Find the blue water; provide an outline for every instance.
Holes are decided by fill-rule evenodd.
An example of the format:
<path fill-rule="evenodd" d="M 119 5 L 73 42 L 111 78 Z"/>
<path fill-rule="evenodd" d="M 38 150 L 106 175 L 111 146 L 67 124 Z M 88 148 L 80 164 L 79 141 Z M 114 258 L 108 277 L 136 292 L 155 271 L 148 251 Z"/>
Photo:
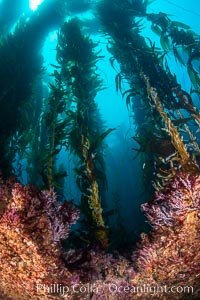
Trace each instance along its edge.
<path fill-rule="evenodd" d="M 132 160 L 135 154 L 132 148 L 136 146 L 131 138 L 134 134 L 135 128 L 133 121 L 133 114 L 127 108 L 125 101 L 120 94 L 116 94 L 115 79 L 116 73 L 112 68 L 109 61 L 110 55 L 106 49 L 107 41 L 98 30 L 99 26 L 96 24 L 94 15 L 92 10 L 74 13 L 75 8 L 66 16 L 66 20 L 75 16 L 83 20 L 85 33 L 90 33 L 92 38 L 100 43 L 96 49 L 103 49 L 101 54 L 106 57 L 99 61 L 97 65 L 105 88 L 103 91 L 99 92 L 96 98 L 102 117 L 105 122 L 107 128 L 116 128 L 106 139 L 107 149 L 105 159 L 107 168 L 108 190 L 106 196 L 108 200 L 108 206 L 110 210 L 119 199 L 122 220 L 127 229 L 137 230 L 138 226 L 143 220 L 140 210 L 140 204 L 146 200 L 141 172 L 142 170 L 140 159 Z M 192 30 L 200 35 L 200 25 L 199 21 L 200 15 L 200 1 L 196 0 L 156 0 L 148 8 L 148 13 L 154 13 L 163 12 L 169 14 L 170 18 L 190 25 Z M 46 81 L 44 81 L 44 85 L 48 86 L 47 81 L 53 70 L 52 64 L 56 64 L 56 55 L 57 31 L 55 30 L 46 37 L 43 49 L 44 61 L 44 65 L 46 69 Z M 59 161 L 65 161 L 67 169 L 68 176 L 65 181 L 65 191 L 67 198 L 72 198 L 76 199 L 80 196 L 75 183 L 75 175 L 73 172 L 73 158 L 68 154 L 66 163 L 66 153 L 61 153 Z M 184 90 L 190 90 L 190 83 L 184 68 L 172 61 L 169 65 L 177 75 L 178 80 L 181 84 Z M 158 44 L 158 39 L 152 32 L 148 23 L 146 21 L 143 36 L 149 37 Z M 124 82 L 124 90 L 129 86 Z M 36 5 L 31 7 L 36 10 Z M 117 63 L 115 67 L 119 70 Z M 97 31 L 92 30 L 94 27 Z"/>

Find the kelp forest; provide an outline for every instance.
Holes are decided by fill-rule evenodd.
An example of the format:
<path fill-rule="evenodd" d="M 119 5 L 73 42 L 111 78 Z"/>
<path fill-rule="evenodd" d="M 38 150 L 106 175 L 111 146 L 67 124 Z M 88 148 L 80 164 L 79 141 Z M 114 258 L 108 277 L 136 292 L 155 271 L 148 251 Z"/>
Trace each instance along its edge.
<path fill-rule="evenodd" d="M 199 299 L 200 277 L 200 119 L 200 68 L 200 36 L 188 25 L 163 11 L 156 13 L 149 8 L 160 0 L 43 0 L 36 10 L 30 11 L 28 0 L 0 0 L 0 9 L 0 208 L 0 300 L 56 299 L 91 299 L 95 300 L 140 299 Z M 113 119 L 119 117 L 113 114 L 119 100 L 127 112 L 127 121 L 130 125 L 127 136 L 130 156 L 124 152 L 125 146 L 118 126 L 109 126 L 101 105 L 101 97 L 114 108 L 109 111 Z M 45 65 L 44 47 L 47 39 L 53 31 L 57 41 L 53 50 L 55 57 L 49 57 L 49 66 Z M 114 91 L 112 97 L 107 91 L 106 76 L 109 72 L 114 74 L 112 81 Z M 110 156 L 112 151 L 117 158 L 118 172 L 114 168 Z M 89 12 L 93 18 L 88 21 L 80 17 L 83 12 Z M 125 182 L 129 182 L 132 187 L 122 197 Z M 112 137 L 118 140 L 119 148 L 113 148 Z M 180 81 L 180 71 L 184 74 L 187 85 Z M 133 171 L 129 173 L 122 164 L 130 165 Z M 135 224 L 125 218 L 129 212 Z M 106 62 L 110 69 L 104 69 L 102 62 Z M 70 184 L 75 192 L 71 193 Z M 115 184 L 114 177 L 119 177 Z"/>

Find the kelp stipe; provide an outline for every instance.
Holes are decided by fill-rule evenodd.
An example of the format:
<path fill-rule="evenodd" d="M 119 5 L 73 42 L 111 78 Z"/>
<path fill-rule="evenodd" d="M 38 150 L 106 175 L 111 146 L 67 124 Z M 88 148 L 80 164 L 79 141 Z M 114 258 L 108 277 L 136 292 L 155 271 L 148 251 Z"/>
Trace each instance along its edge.
<path fill-rule="evenodd" d="M 103 174 L 98 166 L 102 166 L 102 162 L 101 146 L 104 139 L 113 129 L 109 129 L 103 132 L 103 124 L 99 123 L 98 112 L 97 106 L 94 100 L 97 93 L 102 87 L 102 83 L 96 71 L 96 64 L 100 57 L 99 53 L 95 53 L 95 48 L 96 44 L 87 36 L 83 36 L 77 19 L 73 19 L 63 24 L 58 35 L 57 60 L 61 67 L 61 73 L 62 79 L 66 84 L 66 89 L 71 106 L 67 111 L 70 124 L 68 129 L 69 133 L 68 141 L 70 150 L 78 157 L 78 165 L 76 168 L 78 186 L 82 194 L 81 198 L 80 209 L 84 213 L 85 223 L 92 239 L 99 241 L 103 247 L 108 247 L 108 233 L 103 219 L 100 194 L 99 189 L 99 175 Z"/>
<path fill-rule="evenodd" d="M 55 70 L 53 75 L 54 79 L 54 83 L 50 83 L 50 94 L 45 103 L 44 112 L 42 116 L 42 122 L 44 129 L 46 137 L 46 141 L 45 146 L 41 155 L 41 162 L 40 160 L 41 168 L 41 174 L 45 187 L 48 188 L 52 187 L 59 188 L 59 179 L 67 175 L 65 170 L 61 171 L 57 171 L 56 160 L 62 149 L 67 150 L 68 148 L 67 140 L 68 136 L 67 128 L 69 124 L 69 121 L 66 115 L 67 106 L 67 102 L 66 95 L 59 71 Z"/>
<path fill-rule="evenodd" d="M 150 183 L 152 179 L 162 186 L 165 181 L 174 176 L 179 169 L 183 169 L 189 171 L 199 172 L 199 166 L 197 160 L 199 156 L 199 147 L 197 142 L 194 138 L 199 126 L 199 114 L 198 110 L 194 105 L 191 95 L 186 91 L 184 91 L 178 82 L 176 76 L 171 73 L 167 60 L 163 58 L 161 49 L 157 49 L 154 43 L 149 38 L 145 39 L 141 33 L 142 19 L 150 17 L 146 12 L 147 6 L 144 7 L 146 13 L 141 15 L 134 5 L 132 7 L 130 2 L 119 3 L 119 0 L 113 1 L 105 0 L 99 5 L 98 12 L 99 18 L 101 22 L 103 31 L 109 34 L 109 45 L 108 49 L 114 57 L 111 60 L 113 67 L 115 59 L 119 62 L 121 69 L 120 73 L 116 77 L 116 86 L 117 90 L 121 89 L 123 79 L 128 80 L 131 88 L 125 91 L 121 90 L 123 97 L 126 97 L 127 108 L 134 111 L 134 118 L 137 126 L 136 135 L 132 138 L 140 144 L 139 153 L 144 152 L 143 161 L 143 168 L 144 174 L 150 168 L 149 176 L 146 181 Z M 182 33 L 184 25 L 178 22 L 171 22 L 165 14 L 159 14 L 166 20 L 171 33 L 176 28 L 178 33 Z M 190 56 L 194 50 L 188 49 L 188 65 L 191 59 Z M 195 44 L 188 46 L 196 49 L 197 53 L 198 44 L 193 37 Z M 174 36 L 170 39 L 172 44 L 178 43 Z M 192 83 L 196 87 L 198 83 L 197 77 Z M 161 46 L 165 46 L 164 51 L 166 51 L 166 45 L 161 42 Z M 110 22 L 110 16 L 112 16 L 112 22 Z M 185 45 L 185 39 L 181 43 Z M 184 127 L 184 135 L 181 134 Z M 140 20 L 135 19 L 141 16 Z M 160 146 L 155 147 L 156 144 Z"/>
<path fill-rule="evenodd" d="M 1 89 L 0 104 L 2 108 L 0 114 L 0 122 L 1 134 L 0 138 L 1 150 L 1 158 L 0 167 L 1 171 L 5 177 L 9 177 L 13 172 L 13 164 L 15 159 L 16 153 L 24 153 L 27 147 L 28 142 L 27 138 L 30 133 L 30 130 L 32 126 L 32 116 L 31 111 L 35 109 L 30 101 L 36 78 L 40 73 L 42 69 L 42 58 L 39 52 L 40 46 L 35 40 L 36 46 L 32 47 L 29 41 L 26 30 L 26 24 L 20 23 L 13 34 L 10 34 L 6 37 L 1 39 L 0 54 L 0 60 L 1 72 L 0 85 Z"/>
<path fill-rule="evenodd" d="M 32 111 L 36 109 L 34 105 L 38 101 L 32 101 L 31 97 L 35 86 L 36 80 L 43 70 L 42 64 L 43 62 L 41 51 L 45 37 L 52 29 L 58 26 L 62 22 L 63 14 L 59 12 L 63 6 L 63 1 L 46 1 L 38 8 L 37 12 L 32 13 L 28 19 L 25 17 L 21 18 L 16 25 L 13 32 L 0 37 L 0 68 L 1 72 L 0 81 L 0 104 L 1 108 L 0 115 L 0 126 L 1 130 L 0 141 L 1 146 L 0 153 L 0 169 L 4 177 L 7 178 L 14 173 L 13 165 L 15 161 L 16 155 L 23 156 L 29 147 L 29 136 L 33 127 L 35 126 L 32 116 Z M 52 15 L 52 22 L 48 22 Z"/>

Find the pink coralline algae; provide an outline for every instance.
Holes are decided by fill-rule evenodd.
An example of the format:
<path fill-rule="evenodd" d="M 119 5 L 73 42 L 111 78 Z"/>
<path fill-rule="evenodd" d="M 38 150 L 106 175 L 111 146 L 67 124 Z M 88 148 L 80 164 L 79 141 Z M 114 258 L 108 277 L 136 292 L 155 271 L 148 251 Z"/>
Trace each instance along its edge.
<path fill-rule="evenodd" d="M 133 259 L 137 269 L 140 274 L 150 274 L 154 281 L 160 285 L 165 284 L 169 286 L 192 286 L 194 291 L 194 295 L 188 295 L 178 294 L 174 294 L 171 299 L 198 299 L 199 295 L 195 297 L 195 291 L 198 292 L 200 285 L 200 196 L 200 175 L 180 173 L 161 190 L 156 192 L 153 200 L 148 203 L 142 205 L 142 208 L 153 229 L 150 235 L 142 234 L 142 241 L 133 255 Z"/>
<path fill-rule="evenodd" d="M 191 212 L 198 211 L 200 203 L 200 181 L 199 176 L 191 175 L 187 174 L 179 174 L 173 181 L 171 184 L 166 186 L 163 190 L 155 192 L 155 196 L 153 201 L 142 205 L 142 209 L 145 213 L 145 214 L 153 228 L 165 226 L 175 226 L 177 222 L 182 222 L 185 218 Z"/>
<path fill-rule="evenodd" d="M 0 214 L 0 263 L 0 299 L 45 299 L 44 290 L 37 290 L 37 285 L 51 284 L 57 282 L 64 284 L 68 284 L 72 276 L 64 266 L 62 258 L 62 253 L 61 240 L 68 236 L 69 228 L 71 224 L 75 223 L 79 215 L 78 211 L 69 202 L 59 203 L 56 200 L 56 196 L 53 190 L 47 191 L 40 191 L 30 186 L 23 186 L 11 180 L 4 184 L 1 181 L 0 190 L 1 197 L 0 202 L 1 211 Z"/>
<path fill-rule="evenodd" d="M 200 178 L 200 174 L 189 174 L 180 172 L 174 179 L 167 183 L 164 188 L 156 192 L 154 198 L 148 203 L 141 206 L 152 228 L 150 234 L 141 233 L 141 240 L 130 258 L 126 258 L 116 252 L 109 254 L 99 248 L 87 249 L 71 249 L 64 252 L 61 246 L 61 240 L 68 237 L 70 225 L 76 222 L 78 213 L 69 202 L 57 203 L 55 194 L 52 190 L 40 192 L 29 186 L 24 187 L 12 180 L 6 183 L 0 182 L 0 254 L 1 258 L 0 273 L 1 282 L 0 287 L 0 299 L 7 300 L 49 299 L 96 300 L 135 300 L 139 299 L 143 300 L 158 299 L 167 300 L 190 299 L 199 299 L 200 277 Z"/>

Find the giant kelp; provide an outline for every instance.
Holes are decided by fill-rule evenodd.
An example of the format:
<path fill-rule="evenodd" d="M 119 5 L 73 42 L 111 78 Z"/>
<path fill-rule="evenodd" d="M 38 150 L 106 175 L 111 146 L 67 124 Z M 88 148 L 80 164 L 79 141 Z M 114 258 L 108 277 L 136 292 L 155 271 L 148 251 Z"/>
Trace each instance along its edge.
<path fill-rule="evenodd" d="M 2 73 L 2 92 L 1 103 L 3 107 L 1 122 L 1 167 L 4 177 L 8 177 L 12 173 L 17 173 L 13 168 L 17 153 L 20 159 L 25 158 L 27 162 L 28 181 L 47 187 L 53 186 L 57 187 L 59 179 L 66 174 L 65 169 L 61 172 L 56 171 L 56 159 L 63 146 L 70 149 L 80 158 L 80 166 L 76 167 L 78 185 L 87 201 L 82 199 L 81 205 L 82 209 L 93 224 L 94 228 L 98 223 L 98 235 L 103 236 L 106 231 L 104 225 L 100 204 L 99 185 L 103 188 L 106 182 L 104 167 L 102 142 L 112 129 L 104 131 L 97 107 L 94 101 L 96 94 L 101 88 L 101 81 L 96 72 L 96 63 L 100 57 L 91 51 L 95 44 L 87 37 L 82 37 L 80 33 L 73 36 L 66 32 L 59 35 L 58 53 L 57 58 L 62 67 L 61 74 L 58 69 L 54 71 L 54 83 L 50 83 L 50 96 L 45 102 L 39 97 L 32 97 L 34 89 L 36 89 L 38 84 L 36 80 L 42 69 L 42 58 L 40 51 L 46 34 L 58 24 L 63 17 L 61 6 L 66 4 L 63 2 L 45 1 L 40 7 L 28 20 L 25 18 L 20 20 L 13 33 L 2 39 L 1 51 Z M 64 49 L 62 39 L 66 34 L 68 48 Z M 92 207 L 92 214 L 89 213 L 90 209 L 83 207 L 87 204 Z M 66 57 L 68 49 L 74 57 Z M 67 65 L 66 66 L 61 62 L 62 56 Z M 21 171 L 21 165 L 18 164 L 18 173 Z M 53 14 L 53 22 L 48 22 Z M 15 73 L 11 72 L 14 65 Z M 75 58 L 75 66 L 72 65 Z"/>
<path fill-rule="evenodd" d="M 67 111 L 68 117 L 71 123 L 68 130 L 69 134 L 68 140 L 70 150 L 78 157 L 78 167 L 76 168 L 77 176 L 77 182 L 82 194 L 80 207 L 84 214 L 88 223 L 89 227 L 87 226 L 90 232 L 95 231 L 91 234 L 105 246 L 108 243 L 106 229 L 102 215 L 102 211 L 99 188 L 99 182 L 102 178 L 103 171 L 101 146 L 104 139 L 113 129 L 109 129 L 103 132 L 103 124 L 99 118 L 97 106 L 94 100 L 97 93 L 101 88 L 101 80 L 96 71 L 96 63 L 101 57 L 99 53 L 95 53 L 96 44 L 91 40 L 89 36 L 84 36 L 81 31 L 80 26 L 77 19 L 73 19 L 62 26 L 58 35 L 57 60 L 61 67 L 61 75 L 66 85 L 66 89 L 71 106 Z"/>
<path fill-rule="evenodd" d="M 60 178 L 66 175 L 66 171 L 60 172 L 57 171 L 56 163 L 56 159 L 58 155 L 63 148 L 68 150 L 68 131 L 67 129 L 70 122 L 69 118 L 67 118 L 66 113 L 68 103 L 66 99 L 66 94 L 60 74 L 56 70 L 54 73 L 55 83 L 50 83 L 50 87 L 51 91 L 46 104 L 44 111 L 42 115 L 41 122 L 44 132 L 45 130 L 46 139 L 43 150 L 40 155 L 40 172 L 43 179 L 44 185 L 47 187 L 52 187 L 50 186 L 58 187 L 58 182 Z"/>
<path fill-rule="evenodd" d="M 24 150 L 22 146 L 23 141 L 31 125 L 31 116 L 30 114 L 32 105 L 30 102 L 30 98 L 36 76 L 41 72 L 42 64 L 42 58 L 38 51 L 28 44 L 24 37 L 23 32 L 26 24 L 20 24 L 16 30 L 16 34 L 11 35 L 11 34 L 1 40 L 0 54 L 1 74 L 1 81 L 0 79 L 1 93 L 0 102 L 2 107 L 0 115 L 1 139 L 1 160 L 0 167 L 4 175 L 7 176 L 11 173 L 12 163 L 15 157 L 15 153 L 18 145 L 19 149 Z"/>
<path fill-rule="evenodd" d="M 63 26 L 60 32 L 57 50 L 57 57 L 58 65 L 54 73 L 55 82 L 50 84 L 51 93 L 49 98 L 43 103 L 30 97 L 33 90 L 35 79 L 41 69 L 41 61 L 40 50 L 44 36 L 63 18 L 58 11 L 60 1 L 43 3 L 36 13 L 31 16 L 30 20 L 21 20 L 16 27 L 15 32 L 2 39 L 2 86 L 1 103 L 3 107 L 1 122 L 1 168 L 6 178 L 11 173 L 16 153 L 29 153 L 28 160 L 30 175 L 35 181 L 39 173 L 45 187 L 56 186 L 59 178 L 65 175 L 65 171 L 57 172 L 56 160 L 63 146 L 70 149 L 77 157 L 79 162 L 76 169 L 78 185 L 82 193 L 81 206 L 89 222 L 104 228 L 101 210 L 99 194 L 99 184 L 106 183 L 103 158 L 102 141 L 113 129 L 103 130 L 94 98 L 103 86 L 96 71 L 96 64 L 101 57 L 100 52 L 95 54 L 91 50 L 96 47 L 89 37 L 84 37 L 74 20 Z M 170 70 L 166 57 L 166 53 L 172 46 L 174 55 L 183 64 L 183 60 L 176 51 L 178 46 L 184 48 L 187 54 L 187 69 L 194 87 L 193 93 L 198 93 L 198 77 L 193 65 L 194 60 L 198 59 L 199 48 L 198 37 L 185 25 L 179 22 L 173 22 L 165 13 L 153 14 L 147 14 L 147 7 L 152 1 L 112 1 L 106 0 L 99 4 L 98 13 L 105 34 L 109 36 L 108 49 L 113 56 L 110 61 L 114 68 L 115 58 L 120 64 L 121 70 L 116 76 L 116 90 L 121 92 L 126 101 L 127 107 L 134 112 L 134 118 L 137 124 L 137 129 L 133 138 L 139 145 L 138 153 L 143 153 L 143 170 L 147 185 L 151 178 L 163 182 L 175 174 L 178 169 L 198 171 L 199 147 L 195 137 L 200 121 L 198 110 L 193 103 L 192 95 L 182 89 L 175 76 Z M 150 20 L 152 30 L 160 35 L 162 49 L 158 49 L 154 42 L 142 36 L 142 28 L 144 19 Z M 127 78 L 131 88 L 123 91 L 121 82 Z M 56 14 L 55 23 L 47 24 L 55 9 Z M 15 77 L 12 72 L 12 65 L 15 65 Z M 32 39 L 35 31 L 37 42 Z M 35 151 L 29 150 L 35 146 Z M 91 212 L 87 204 L 92 207 Z M 10 118 L 5 117 L 10 113 Z M 22 55 L 24 50 L 26 55 Z M 34 114 L 30 113 L 33 109 Z"/>
<path fill-rule="evenodd" d="M 172 51 L 177 61 L 183 65 L 187 67 L 188 74 L 193 86 L 198 89 L 200 84 L 200 80 L 198 70 L 194 68 L 194 63 L 198 61 L 200 57 L 200 44 L 199 37 L 196 33 L 191 30 L 190 26 L 177 21 L 172 21 L 168 15 L 161 12 L 157 14 L 152 13 L 147 15 L 147 19 L 152 23 L 151 27 L 152 31 L 156 33 L 160 38 L 160 43 L 164 51 L 164 56 L 165 56 Z"/>
<path fill-rule="evenodd" d="M 146 11 L 148 2 L 139 2 L 143 7 L 144 12 L 141 16 L 141 6 L 138 10 L 137 5 L 128 1 L 121 2 L 105 0 L 99 6 L 98 13 L 102 26 L 102 30 L 108 35 L 109 43 L 108 49 L 113 56 L 111 62 L 113 66 L 116 59 L 120 64 L 121 70 L 116 76 L 116 86 L 117 90 L 121 90 L 123 97 L 126 97 L 126 101 L 128 108 L 133 110 L 137 124 L 137 130 L 134 139 L 140 146 L 139 151 L 145 153 L 144 162 L 144 169 L 151 164 L 152 178 L 156 179 L 166 180 L 171 174 L 175 174 L 177 169 L 184 168 L 189 164 L 191 168 L 197 171 L 199 167 L 195 158 L 199 156 L 199 148 L 194 138 L 195 133 L 199 126 L 199 115 L 198 110 L 194 105 L 191 95 L 181 87 L 181 85 L 177 80 L 176 75 L 171 73 L 167 60 L 163 56 L 162 50 L 156 47 L 154 42 L 149 39 L 142 36 L 142 23 L 146 17 L 152 20 L 153 24 L 152 27 L 159 26 L 164 30 L 164 23 L 167 28 L 167 34 L 170 39 L 172 44 L 178 44 L 178 36 L 182 34 L 185 26 L 185 37 L 190 34 L 194 43 L 188 43 L 188 63 L 191 72 L 195 73 L 190 64 L 192 53 L 197 52 L 198 44 L 195 40 L 194 34 L 187 32 L 188 27 L 181 23 L 171 21 L 166 15 L 161 13 L 156 16 L 148 15 Z M 122 91 L 122 80 L 127 79 L 130 85 L 130 89 Z M 163 151 L 155 148 L 155 144 L 160 144 Z M 196 88 L 198 84 L 198 80 L 192 82 Z M 185 46 L 186 39 L 181 41 L 181 45 Z M 164 21 L 161 27 L 160 22 L 161 17 Z M 173 35 L 176 27 L 177 36 Z M 166 50 L 162 41 L 161 46 Z M 180 135 L 183 130 L 184 132 L 183 136 Z M 152 138 L 148 138 L 150 133 Z"/>
<path fill-rule="evenodd" d="M 31 76 L 23 79 L 31 84 L 24 102 L 12 100 L 9 108 L 5 99 L 11 85 L 2 84 L 1 104 L 5 106 L 4 113 L 8 114 L 10 108 L 17 107 L 17 111 L 11 111 L 13 120 L 4 119 L 7 127 L 0 123 L 2 131 L 2 170 L 8 177 L 16 151 L 27 154 L 30 176 L 34 180 L 40 175 L 46 188 L 58 186 L 58 177 L 65 175 L 57 169 L 56 160 L 63 147 L 73 153 L 77 163 L 76 167 L 77 183 L 81 192 L 81 199 L 79 207 L 84 216 L 82 220 L 79 239 L 85 240 L 88 247 L 77 249 L 69 249 L 71 244 L 67 238 L 66 242 L 68 250 L 64 251 L 60 241 L 68 237 L 69 226 L 77 220 L 78 212 L 67 202 L 58 202 L 52 188 L 48 191 L 41 191 L 31 186 L 23 186 L 11 178 L 7 181 L 0 180 L 0 250 L 2 262 L 0 270 L 1 279 L 0 296 L 4 299 L 61 299 L 65 296 L 69 299 L 134 299 L 169 299 L 169 293 L 160 289 L 156 293 L 150 294 L 134 288 L 144 286 L 156 287 L 165 284 L 176 288 L 190 284 L 194 290 L 185 295 L 175 292 L 170 294 L 171 299 L 197 299 L 199 284 L 199 195 L 200 191 L 198 134 L 199 128 L 199 113 L 193 102 L 192 95 L 183 89 L 170 69 L 165 52 L 169 49 L 168 42 L 177 46 L 181 35 L 185 37 L 189 34 L 188 27 L 177 22 L 173 23 L 166 14 L 147 15 L 147 7 L 151 0 L 114 1 L 103 0 L 98 11 L 105 34 L 109 37 L 108 48 L 112 55 L 111 62 L 114 68 L 116 59 L 120 65 L 120 71 L 116 76 L 116 88 L 126 100 L 127 108 L 134 112 L 134 119 L 137 125 L 136 133 L 133 138 L 139 145 L 138 153 L 144 153 L 143 170 L 148 184 L 153 177 L 156 191 L 150 202 L 141 206 L 152 228 L 151 234 L 141 234 L 141 240 L 131 258 L 122 257 L 115 251 L 114 255 L 106 253 L 99 248 L 99 244 L 107 247 L 109 237 L 103 216 L 99 185 L 105 183 L 104 150 L 102 146 L 104 139 L 113 129 L 105 130 L 94 98 L 103 86 L 98 74 L 96 63 L 102 58 L 101 53 L 95 51 L 96 44 L 87 36 L 83 36 L 78 20 L 70 20 L 61 27 L 58 35 L 57 62 L 50 87 L 50 95 L 44 99 L 32 99 L 32 84 L 39 68 Z M 157 49 L 154 42 L 142 36 L 142 25 L 144 18 L 153 21 L 152 30 L 160 32 L 166 30 L 168 39 L 161 37 L 163 50 Z M 195 48 L 188 52 L 188 65 L 193 74 L 191 80 L 195 89 L 192 93 L 199 93 L 198 78 L 191 65 L 198 56 L 198 44 L 195 39 Z M 26 32 L 26 21 L 20 36 L 25 38 L 28 31 L 31 38 L 39 25 Z M 18 86 L 26 72 L 22 72 L 16 66 L 16 71 L 20 73 L 19 80 L 13 91 L 14 97 L 18 91 Z M 70 289 L 56 291 L 51 289 L 58 279 L 61 287 Z M 122 87 L 124 78 L 130 83 L 130 88 L 124 91 Z M 52 14 L 43 6 L 46 23 Z M 38 33 L 39 39 L 49 31 L 45 24 L 44 30 Z M 32 48 L 33 54 L 39 54 L 38 48 Z M 186 38 L 180 41 L 183 45 L 189 43 Z M 37 11 L 35 22 L 37 17 L 41 20 L 41 12 Z M 164 25 L 160 25 L 160 18 L 164 15 Z M 85 292 L 77 293 L 79 287 L 83 288 Z M 10 158 L 9 163 L 3 165 L 6 161 L 6 155 Z M 173 53 L 182 61 L 176 52 L 177 48 Z M 9 82 L 10 74 L 5 78 Z M 28 114 L 32 108 L 34 113 Z M 27 99 L 33 100 L 30 104 Z M 23 71 L 25 66 L 21 65 Z"/>
<path fill-rule="evenodd" d="M 0 114 L 0 123 L 1 133 L 0 142 L 1 146 L 0 153 L 0 170 L 6 178 L 13 172 L 13 163 L 17 152 L 24 152 L 28 144 L 27 138 L 33 125 L 32 120 L 33 120 L 31 111 L 35 108 L 35 103 L 31 102 L 31 97 L 36 79 L 42 71 L 42 64 L 43 60 L 41 54 L 41 49 L 45 38 L 49 31 L 59 25 L 64 16 L 59 11 L 64 2 L 45 1 L 36 12 L 33 13 L 28 19 L 25 17 L 21 18 L 15 27 L 14 32 L 1 37 L 0 44 L 0 66 L 1 71 L 0 82 L 0 104 L 2 108 Z M 48 21 L 53 16 L 54 23 Z"/>

